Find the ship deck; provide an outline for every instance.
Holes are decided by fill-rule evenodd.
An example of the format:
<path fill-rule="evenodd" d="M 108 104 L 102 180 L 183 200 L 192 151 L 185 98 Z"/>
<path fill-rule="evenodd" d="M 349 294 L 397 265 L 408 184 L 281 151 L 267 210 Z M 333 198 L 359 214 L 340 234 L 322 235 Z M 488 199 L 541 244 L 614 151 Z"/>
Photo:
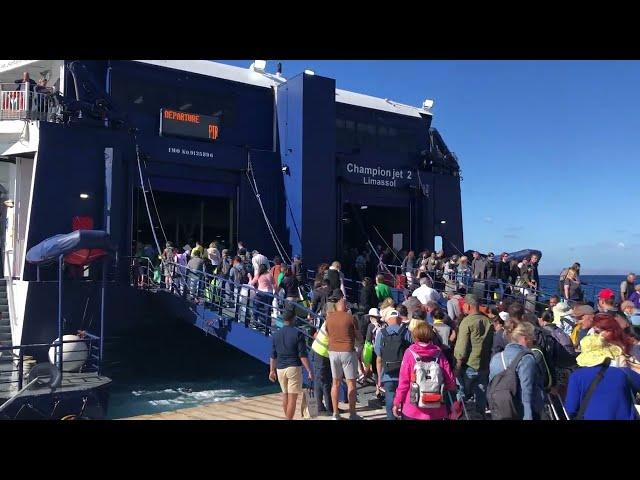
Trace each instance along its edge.
<path fill-rule="evenodd" d="M 101 376 L 94 372 L 87 373 L 64 373 L 62 384 L 54 392 L 61 393 L 85 391 L 95 389 L 111 383 L 111 379 L 105 376 Z M 10 383 L 0 383 L 0 404 L 10 398 L 18 392 L 17 381 Z M 35 397 L 43 395 L 48 395 L 52 393 L 51 389 L 47 387 L 42 387 L 38 388 L 34 386 L 20 396 Z"/>

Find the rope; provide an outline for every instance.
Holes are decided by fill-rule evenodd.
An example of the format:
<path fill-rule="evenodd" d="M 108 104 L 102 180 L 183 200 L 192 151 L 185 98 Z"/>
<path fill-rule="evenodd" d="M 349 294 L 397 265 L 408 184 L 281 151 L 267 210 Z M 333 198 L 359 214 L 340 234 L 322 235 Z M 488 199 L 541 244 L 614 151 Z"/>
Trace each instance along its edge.
<path fill-rule="evenodd" d="M 394 249 L 390 247 L 384 238 L 380 233 L 376 227 L 375 225 L 372 225 L 374 229 L 379 236 L 383 241 L 387 247 L 388 248 L 389 248 L 395 257 L 399 262 L 402 262 L 402 258 L 401 260 L 398 255 L 395 253 Z"/>
<path fill-rule="evenodd" d="M 289 265 L 293 262 L 286 252 L 286 250 L 280 241 L 268 217 L 264 208 L 252 168 L 251 160 L 248 158 L 248 166 L 246 174 L 249 181 L 249 183 L 259 205 L 269 232 L 276 247 L 276 249 L 283 260 L 286 260 Z"/>
<path fill-rule="evenodd" d="M 149 191 L 151 194 L 151 196 L 158 221 L 161 230 L 165 241 L 165 246 L 168 241 L 159 213 L 152 188 L 150 180 L 150 178 L 147 178 L 148 183 L 149 187 Z M 145 163 L 145 168 L 146 166 L 146 161 Z"/>
<path fill-rule="evenodd" d="M 139 174 L 140 181 L 140 185 L 142 189 L 146 208 L 150 224 L 151 229 L 158 253 L 159 256 L 162 251 L 160 247 L 153 223 L 151 213 L 144 186 L 140 157 L 139 147 L 135 133 L 133 135 L 136 151 L 137 162 Z M 162 263 L 164 263 L 164 259 L 161 259 Z"/>

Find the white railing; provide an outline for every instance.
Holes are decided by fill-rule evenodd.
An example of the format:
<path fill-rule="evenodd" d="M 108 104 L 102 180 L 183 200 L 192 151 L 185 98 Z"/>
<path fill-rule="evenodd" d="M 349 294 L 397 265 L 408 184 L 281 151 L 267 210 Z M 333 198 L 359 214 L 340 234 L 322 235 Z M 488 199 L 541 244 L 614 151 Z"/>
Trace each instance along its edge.
<path fill-rule="evenodd" d="M 12 340 L 15 345 L 15 340 L 14 336 L 17 328 L 15 305 L 15 301 L 13 295 L 13 268 L 12 264 L 13 260 L 13 250 L 5 250 L 5 260 L 7 267 L 8 276 L 5 276 L 7 299 L 9 310 L 9 316 L 12 336 Z"/>
<path fill-rule="evenodd" d="M 30 120 L 51 121 L 55 106 L 51 96 L 53 89 L 48 87 L 44 87 L 26 88 L 26 84 L 6 83 L 0 84 L 0 120 Z"/>

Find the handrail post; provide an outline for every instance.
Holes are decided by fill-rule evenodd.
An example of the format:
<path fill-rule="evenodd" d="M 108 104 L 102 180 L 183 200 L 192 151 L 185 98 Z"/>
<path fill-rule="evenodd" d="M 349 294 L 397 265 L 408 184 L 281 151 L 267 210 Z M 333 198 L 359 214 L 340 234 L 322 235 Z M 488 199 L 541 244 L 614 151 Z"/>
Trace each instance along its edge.
<path fill-rule="evenodd" d="M 20 391 L 23 387 L 24 365 L 23 366 L 24 355 L 23 350 L 21 347 L 19 350 L 18 377 L 18 388 Z"/>
<path fill-rule="evenodd" d="M 61 379 L 63 374 L 63 324 L 62 311 L 63 289 L 63 255 L 60 255 L 58 261 L 59 272 L 58 273 L 59 288 L 58 297 L 58 334 L 59 356 L 59 366 L 61 374 Z"/>
<path fill-rule="evenodd" d="M 101 375 L 102 371 L 103 356 L 104 346 L 104 329 L 105 307 L 105 288 L 107 275 L 108 257 L 105 256 L 105 258 L 103 261 L 101 293 L 101 302 L 100 325 L 100 335 L 98 369 L 98 375 Z"/>

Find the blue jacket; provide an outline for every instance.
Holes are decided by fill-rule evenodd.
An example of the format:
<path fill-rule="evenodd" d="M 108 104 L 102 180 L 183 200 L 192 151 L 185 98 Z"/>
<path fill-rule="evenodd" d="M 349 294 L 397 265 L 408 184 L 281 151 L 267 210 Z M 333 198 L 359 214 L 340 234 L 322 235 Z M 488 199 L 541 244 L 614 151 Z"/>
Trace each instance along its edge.
<path fill-rule="evenodd" d="M 523 420 L 533 420 L 534 411 L 538 418 L 543 410 L 544 402 L 544 379 L 540 372 L 536 360 L 533 355 L 524 355 L 516 368 L 516 373 L 519 379 L 518 395 L 520 396 L 524 409 L 524 413 Z M 505 370 L 502 359 L 502 353 L 504 353 L 504 362 L 508 367 L 515 357 L 522 351 L 528 349 L 517 343 L 508 343 L 504 349 L 504 351 L 496 354 L 491 358 L 490 365 L 489 382 L 498 374 Z"/>
<path fill-rule="evenodd" d="M 632 387 L 636 392 L 640 390 L 640 375 L 628 368 L 619 368 L 610 366 L 606 371 L 603 378 L 596 388 L 589 403 L 584 416 L 584 420 L 632 420 L 636 418 L 636 412 L 632 400 Z M 574 418 L 579 410 L 580 404 L 593 380 L 601 367 L 596 366 L 592 367 L 583 367 L 578 369 L 570 375 L 565 407 L 570 418 Z"/>

